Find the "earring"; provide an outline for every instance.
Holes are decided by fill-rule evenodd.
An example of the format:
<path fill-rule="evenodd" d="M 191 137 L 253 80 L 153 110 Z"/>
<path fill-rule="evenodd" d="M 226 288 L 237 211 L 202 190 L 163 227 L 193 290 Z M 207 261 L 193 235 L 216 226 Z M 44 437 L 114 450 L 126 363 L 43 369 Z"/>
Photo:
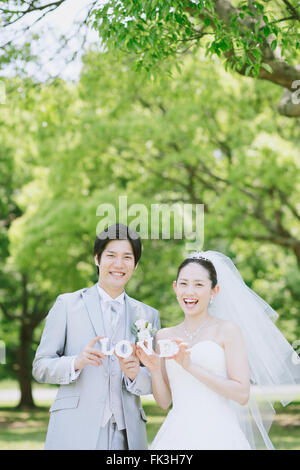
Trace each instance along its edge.
<path fill-rule="evenodd" d="M 211 296 L 209 304 L 211 305 L 213 302 L 213 296 Z"/>

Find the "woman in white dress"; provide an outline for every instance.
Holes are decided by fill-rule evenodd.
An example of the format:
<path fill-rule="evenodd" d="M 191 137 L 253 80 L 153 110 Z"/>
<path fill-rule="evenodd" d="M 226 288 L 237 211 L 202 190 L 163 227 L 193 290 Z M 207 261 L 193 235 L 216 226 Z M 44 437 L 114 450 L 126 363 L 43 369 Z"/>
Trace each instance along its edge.
<path fill-rule="evenodd" d="M 269 306 L 245 285 L 233 264 L 227 257 L 218 252 L 193 253 L 179 266 L 177 280 L 172 284 L 179 304 L 185 316 L 183 322 L 178 325 L 160 330 L 155 336 L 155 353 L 148 355 L 137 345 L 137 355 L 151 373 L 153 394 L 159 406 L 167 410 L 172 402 L 172 408 L 151 445 L 150 450 L 172 449 L 188 449 L 249 450 L 259 448 L 274 449 L 268 435 L 270 424 L 265 423 L 263 412 L 266 404 L 274 411 L 269 399 L 265 397 L 258 403 L 254 396 L 250 396 L 250 381 L 260 385 L 292 383 L 299 372 L 286 364 L 286 360 L 293 350 L 270 319 L 275 313 Z M 177 353 L 165 358 L 159 356 L 159 344 L 160 340 L 171 340 L 177 344 Z"/>

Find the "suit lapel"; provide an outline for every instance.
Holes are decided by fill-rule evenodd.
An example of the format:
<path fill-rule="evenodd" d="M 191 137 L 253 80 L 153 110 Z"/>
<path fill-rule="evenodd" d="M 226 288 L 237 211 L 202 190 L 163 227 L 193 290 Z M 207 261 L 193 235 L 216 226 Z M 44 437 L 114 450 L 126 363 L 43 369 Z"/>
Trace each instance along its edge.
<path fill-rule="evenodd" d="M 104 325 L 103 314 L 100 303 L 99 293 L 97 287 L 97 284 L 96 284 L 82 293 L 83 300 L 85 304 L 89 317 L 94 329 L 97 336 L 105 336 L 105 329 Z M 104 369 L 107 373 L 109 366 L 109 362 L 106 358 L 103 362 Z M 98 342 L 95 346 L 96 349 Z"/>
<path fill-rule="evenodd" d="M 125 313 L 126 311 L 125 320 L 125 337 L 128 341 L 135 342 L 135 338 L 131 331 L 131 327 L 134 322 L 135 322 L 136 312 L 136 305 L 134 301 L 125 293 Z"/>
<path fill-rule="evenodd" d="M 104 336 L 105 332 L 103 318 L 103 313 L 101 310 L 99 295 L 97 287 L 97 283 L 94 286 L 81 293 L 85 304 L 90 320 L 93 326 L 97 336 Z"/>

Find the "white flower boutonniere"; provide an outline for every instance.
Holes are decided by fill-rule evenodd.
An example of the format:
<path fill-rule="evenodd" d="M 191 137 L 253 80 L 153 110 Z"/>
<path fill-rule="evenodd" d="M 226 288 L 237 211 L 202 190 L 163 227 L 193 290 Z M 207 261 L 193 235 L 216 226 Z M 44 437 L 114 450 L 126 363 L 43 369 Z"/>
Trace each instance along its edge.
<path fill-rule="evenodd" d="M 149 322 L 144 319 L 137 319 L 131 328 L 131 332 L 134 334 L 135 338 L 135 344 L 139 341 L 144 342 L 144 341 L 149 339 L 156 331 L 156 329 L 152 327 L 152 323 Z"/>

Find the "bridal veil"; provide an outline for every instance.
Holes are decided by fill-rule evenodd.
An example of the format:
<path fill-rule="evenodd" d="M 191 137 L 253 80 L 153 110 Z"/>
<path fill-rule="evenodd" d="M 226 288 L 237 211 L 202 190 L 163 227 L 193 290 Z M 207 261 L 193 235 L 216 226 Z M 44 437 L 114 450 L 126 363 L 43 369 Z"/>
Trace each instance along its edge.
<path fill-rule="evenodd" d="M 252 449 L 275 449 L 268 435 L 275 414 L 275 410 L 273 405 L 275 400 L 270 391 L 276 392 L 276 400 L 281 402 L 284 407 L 297 396 L 286 398 L 282 390 L 284 385 L 294 385 L 300 383 L 300 358 L 274 323 L 279 316 L 268 304 L 246 285 L 231 259 L 218 251 L 192 252 L 187 258 L 206 258 L 212 262 L 216 270 L 220 290 L 213 302 L 208 308 L 210 314 L 218 318 L 235 322 L 241 329 L 245 342 L 248 354 L 250 373 L 250 381 L 252 386 L 248 404 L 243 406 L 232 401 L 232 405 L 237 413 L 240 425 L 248 440 Z M 252 392 L 259 387 L 259 394 Z"/>

